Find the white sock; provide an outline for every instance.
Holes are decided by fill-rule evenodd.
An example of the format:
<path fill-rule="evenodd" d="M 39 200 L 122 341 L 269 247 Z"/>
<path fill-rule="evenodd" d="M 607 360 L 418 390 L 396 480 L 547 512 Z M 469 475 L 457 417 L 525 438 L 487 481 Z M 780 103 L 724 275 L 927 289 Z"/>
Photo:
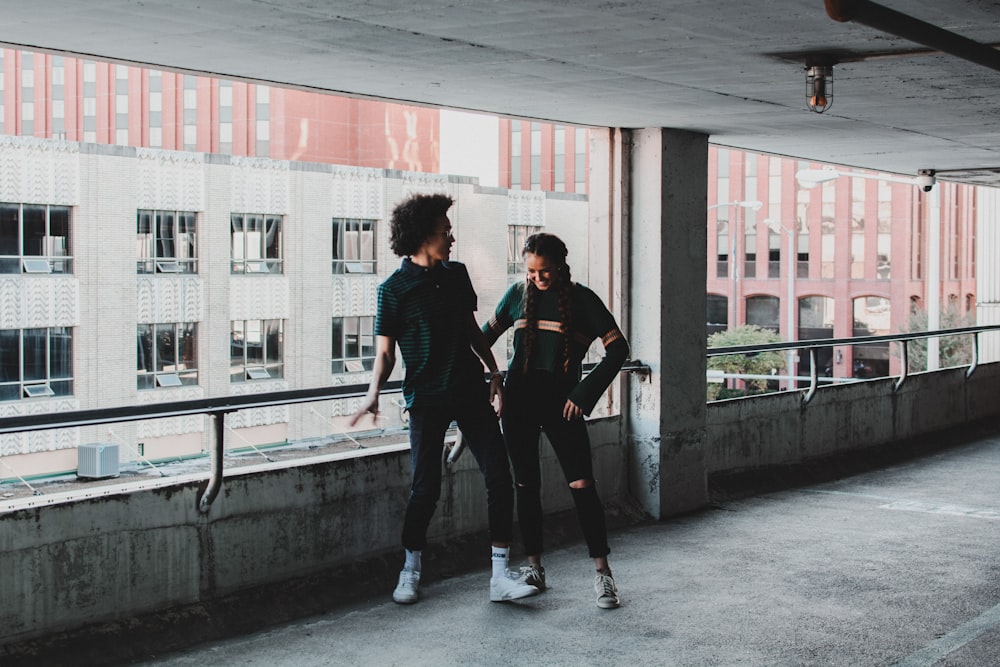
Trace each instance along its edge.
<path fill-rule="evenodd" d="M 492 576 L 495 578 L 503 577 L 507 573 L 509 554 L 509 547 L 500 547 L 492 546 Z"/>
<path fill-rule="evenodd" d="M 419 550 L 413 551 L 405 550 L 405 560 L 404 569 L 412 570 L 417 572 L 421 571 L 421 551 Z"/>

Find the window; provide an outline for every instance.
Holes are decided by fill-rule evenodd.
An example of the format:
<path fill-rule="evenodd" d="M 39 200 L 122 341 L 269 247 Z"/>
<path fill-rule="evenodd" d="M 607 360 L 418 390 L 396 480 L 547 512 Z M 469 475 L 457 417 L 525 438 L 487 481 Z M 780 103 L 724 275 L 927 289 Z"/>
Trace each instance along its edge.
<path fill-rule="evenodd" d="M 715 333 L 728 329 L 728 299 L 726 295 L 707 294 L 707 337 Z"/>
<path fill-rule="evenodd" d="M 141 390 L 198 384 L 196 323 L 166 323 L 164 324 L 140 324 L 137 328 L 137 388 Z"/>
<path fill-rule="evenodd" d="M 781 269 L 781 245 L 782 239 L 779 231 L 769 228 L 767 239 L 768 243 L 768 278 L 779 278 Z"/>
<path fill-rule="evenodd" d="M 231 358 L 230 381 L 234 383 L 283 377 L 283 320 L 252 320 L 232 322 L 231 343 Z"/>
<path fill-rule="evenodd" d="M 851 254 L 850 275 L 852 279 L 865 279 L 866 237 L 865 222 L 866 194 L 865 190 L 866 184 L 862 179 L 851 178 Z"/>
<path fill-rule="evenodd" d="M 270 87 L 258 84 L 256 87 L 256 104 L 255 108 L 256 116 L 256 144 L 255 148 L 256 156 L 263 157 L 268 157 L 270 154 Z"/>
<path fill-rule="evenodd" d="M 889 183 L 880 181 L 877 185 L 877 195 L 878 199 L 877 210 L 877 254 L 876 279 L 887 280 L 891 278 L 892 257 L 891 253 L 892 245 L 892 188 Z"/>
<path fill-rule="evenodd" d="M 124 65 L 115 65 L 115 143 L 121 145 L 128 145 L 129 139 L 129 67 Z"/>
<path fill-rule="evenodd" d="M 0 330 L 0 402 L 51 396 L 70 396 L 73 390 L 72 367 L 72 330 L 66 327 Z"/>
<path fill-rule="evenodd" d="M 520 188 L 521 184 L 522 154 L 522 137 L 521 122 L 514 119 L 511 123 L 511 157 L 510 188 Z"/>
<path fill-rule="evenodd" d="M 729 261 L 730 247 L 729 224 L 728 219 L 718 218 L 716 226 L 717 248 L 716 277 L 721 278 L 726 278 L 729 274 Z"/>
<path fill-rule="evenodd" d="M 35 131 L 34 115 L 35 109 L 34 75 L 35 71 L 34 64 L 34 54 L 22 50 L 21 55 L 21 126 L 20 135 L 25 136 L 33 136 Z"/>
<path fill-rule="evenodd" d="M 148 145 L 152 147 L 163 147 L 163 72 L 156 70 L 148 70 L 148 100 L 147 104 L 148 116 Z"/>
<path fill-rule="evenodd" d="M 559 192 L 566 192 L 565 174 L 566 160 L 566 128 L 563 126 L 554 126 L 554 191 Z"/>
<path fill-rule="evenodd" d="M 812 296 L 799 299 L 798 306 L 799 323 L 798 340 L 813 340 L 833 337 L 834 310 L 835 302 L 832 298 L 820 296 Z M 830 378 L 833 374 L 833 347 L 821 347 L 816 349 L 816 359 L 818 375 Z M 800 354 L 797 375 L 810 375 L 810 354 Z"/>
<path fill-rule="evenodd" d="M 282 273 L 281 217 L 261 214 L 231 214 L 231 227 L 232 273 Z"/>
<path fill-rule="evenodd" d="M 332 364 L 331 369 L 333 374 L 352 372 L 372 371 L 375 356 L 374 329 L 374 316 L 353 316 L 351 317 L 334 317 L 332 321 Z"/>
<path fill-rule="evenodd" d="M 771 296 L 753 296 L 746 299 L 746 323 L 770 330 L 776 333 L 779 331 L 779 298 Z"/>
<path fill-rule="evenodd" d="M 581 128 L 575 128 L 575 155 L 574 160 L 575 182 L 575 193 L 587 193 L 587 184 L 586 179 L 587 175 L 586 166 L 587 152 L 589 147 L 588 140 L 588 130 Z"/>
<path fill-rule="evenodd" d="M 835 203 L 836 193 L 833 181 L 822 184 L 821 257 L 821 279 L 831 279 L 835 277 Z"/>
<path fill-rule="evenodd" d="M 83 65 L 83 142 L 97 142 L 97 62 L 84 60 Z"/>
<path fill-rule="evenodd" d="M 526 271 L 524 266 L 522 252 L 526 239 L 531 235 L 540 231 L 541 227 L 521 225 L 510 225 L 508 228 L 508 256 L 507 271 L 508 275 L 515 275 Z"/>
<path fill-rule="evenodd" d="M 809 278 L 809 258 L 810 242 L 809 235 L 810 231 L 808 214 L 809 210 L 810 191 L 800 188 L 797 192 L 797 237 L 796 260 L 797 267 L 796 274 L 798 278 Z M 808 163 L 798 162 L 798 168 L 808 168 Z"/>
<path fill-rule="evenodd" d="M 750 279 L 757 277 L 757 233 L 755 220 L 751 219 L 753 213 L 748 208 L 744 224 L 744 278 Z"/>
<path fill-rule="evenodd" d="M 51 80 L 50 87 L 52 103 L 51 110 L 51 139 L 66 139 L 65 108 L 65 58 L 61 56 L 51 56 Z"/>
<path fill-rule="evenodd" d="M 375 220 L 355 219 L 344 219 L 334 218 L 333 223 L 332 274 L 371 274 L 376 272 L 375 251 Z"/>
<path fill-rule="evenodd" d="M 220 80 L 218 86 L 218 104 L 219 108 L 218 112 L 219 134 L 219 152 L 225 154 L 232 154 L 233 144 L 233 129 L 234 125 L 233 110 L 233 81 Z"/>
<path fill-rule="evenodd" d="M 864 296 L 853 299 L 853 336 L 857 337 L 887 334 L 891 332 L 891 305 L 888 298 L 874 296 Z M 852 363 L 851 378 L 871 378 L 888 376 L 890 369 L 890 347 L 888 342 L 852 345 Z"/>
<path fill-rule="evenodd" d="M 535 190 L 541 189 L 541 166 L 542 144 L 542 132 L 541 123 L 533 122 L 530 125 L 530 166 L 529 170 L 530 176 L 530 189 Z"/>
<path fill-rule="evenodd" d="M 196 216 L 195 212 L 146 210 L 137 210 L 137 273 L 143 274 L 158 273 L 197 273 L 196 236 Z"/>
<path fill-rule="evenodd" d="M 0 203 L 0 273 L 70 273 L 72 269 L 69 247 L 70 207 Z"/>
<path fill-rule="evenodd" d="M 189 151 L 197 151 L 197 110 L 197 77 L 190 75 L 183 75 L 182 79 L 183 93 L 183 149 Z"/>

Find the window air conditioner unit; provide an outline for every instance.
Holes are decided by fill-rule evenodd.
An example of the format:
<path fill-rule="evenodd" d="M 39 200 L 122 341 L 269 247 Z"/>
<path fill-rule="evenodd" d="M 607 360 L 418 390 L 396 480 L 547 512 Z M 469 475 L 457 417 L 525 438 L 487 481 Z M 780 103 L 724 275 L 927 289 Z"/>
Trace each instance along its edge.
<path fill-rule="evenodd" d="M 78 447 L 78 469 L 77 476 L 81 478 L 106 478 L 119 476 L 119 445 L 110 443 L 96 443 L 92 444 L 83 444 Z"/>

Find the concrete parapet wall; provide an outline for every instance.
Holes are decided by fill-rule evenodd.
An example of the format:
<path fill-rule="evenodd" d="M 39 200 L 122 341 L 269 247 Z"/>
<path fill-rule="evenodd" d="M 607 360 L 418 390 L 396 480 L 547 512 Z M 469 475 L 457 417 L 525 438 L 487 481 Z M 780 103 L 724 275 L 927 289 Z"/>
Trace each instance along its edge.
<path fill-rule="evenodd" d="M 217 599 L 230 593 L 348 566 L 367 559 L 400 557 L 399 536 L 410 477 L 408 446 L 394 445 L 367 450 L 234 469 L 225 479 L 222 491 L 206 515 L 196 509 L 206 482 L 203 475 L 124 485 L 85 497 L 42 497 L 11 501 L 0 514 L 0 646 L 80 628 Z M 892 380 L 874 380 L 820 389 L 809 404 L 802 404 L 799 391 L 709 404 L 703 456 L 707 475 L 795 465 L 912 438 L 1000 415 L 1000 364 L 986 364 L 967 380 L 963 368 L 914 375 L 896 392 Z M 429 539 L 437 544 L 487 532 L 485 489 L 473 457 L 466 452 L 445 476 L 437 512 L 431 526 Z M 633 505 L 628 495 L 629 456 L 621 417 L 589 422 L 600 495 L 609 507 Z M 552 449 L 543 445 L 543 503 L 547 512 L 561 512 L 574 506 Z"/>
<path fill-rule="evenodd" d="M 895 378 L 887 378 L 820 388 L 809 403 L 802 403 L 801 392 L 788 392 L 709 403 L 707 417 L 705 463 L 707 474 L 760 470 L 768 467 L 794 465 L 917 437 L 1000 415 L 1000 363 L 981 365 L 969 379 L 965 377 L 965 367 L 909 376 L 898 391 L 894 390 Z"/>
<path fill-rule="evenodd" d="M 408 445 L 401 444 L 290 462 L 264 464 L 236 469 L 226 476 L 221 493 L 206 515 L 196 509 L 207 480 L 193 476 L 122 486 L 94 497 L 27 499 L 0 514 L 0 645 L 213 599 L 235 591 L 349 565 L 368 558 L 399 554 L 400 531 L 410 480 Z M 485 488 L 474 458 L 466 451 L 445 475 L 440 502 L 428 536 L 432 542 L 487 532 Z M 618 418 L 590 422 L 595 468 L 602 495 L 612 504 L 626 495 L 624 451 Z M 571 508 L 573 502 L 551 448 L 543 446 L 543 504 L 550 513 Z"/>

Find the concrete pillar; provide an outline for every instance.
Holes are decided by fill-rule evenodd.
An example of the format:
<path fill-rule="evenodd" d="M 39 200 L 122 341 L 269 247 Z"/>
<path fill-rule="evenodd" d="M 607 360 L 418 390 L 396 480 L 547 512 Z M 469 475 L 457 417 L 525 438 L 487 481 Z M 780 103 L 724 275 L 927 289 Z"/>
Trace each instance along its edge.
<path fill-rule="evenodd" d="M 649 514 L 659 519 L 705 506 L 708 500 L 704 452 L 706 420 L 706 300 L 707 248 L 706 229 L 708 137 L 703 134 L 658 128 L 633 130 L 622 144 L 623 175 L 627 180 L 624 234 L 627 244 L 625 290 L 632 357 L 648 363 L 652 371 L 650 377 L 631 376 L 627 410 L 628 445 L 630 449 L 630 490 Z"/>

